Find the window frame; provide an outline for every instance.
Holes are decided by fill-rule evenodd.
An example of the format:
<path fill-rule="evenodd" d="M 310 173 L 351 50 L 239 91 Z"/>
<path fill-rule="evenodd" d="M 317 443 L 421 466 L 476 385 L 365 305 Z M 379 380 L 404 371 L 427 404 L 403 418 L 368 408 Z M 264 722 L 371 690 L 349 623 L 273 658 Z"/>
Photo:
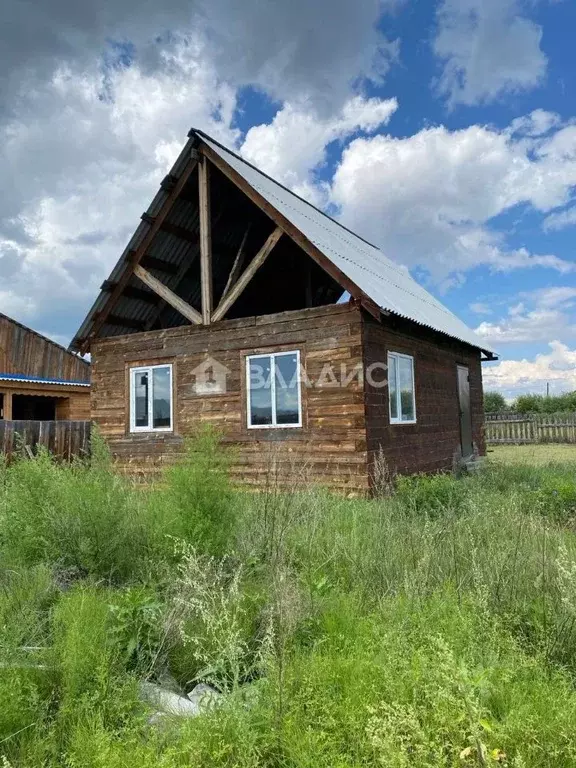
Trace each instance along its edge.
<path fill-rule="evenodd" d="M 246 371 L 246 421 L 248 429 L 287 429 L 302 428 L 303 424 L 302 395 L 302 378 L 300 374 L 300 365 L 301 359 L 300 350 L 285 350 L 278 352 L 247 354 L 245 359 Z M 250 365 L 253 360 L 265 358 L 269 358 L 273 361 L 278 357 L 287 356 L 289 355 L 296 355 L 296 367 L 298 379 L 297 385 L 298 401 L 298 423 L 278 424 L 276 410 L 276 371 L 275 362 L 271 361 L 270 372 L 271 384 L 270 386 L 273 423 L 269 424 L 251 424 L 251 404 Z"/>
<path fill-rule="evenodd" d="M 173 379 L 173 363 L 163 363 L 154 365 L 140 366 L 129 368 L 129 388 L 130 416 L 129 420 L 131 433 L 170 432 L 174 432 L 174 402 Z M 170 426 L 166 427 L 153 427 L 153 370 L 167 367 L 169 371 L 170 411 Z M 136 374 L 147 373 L 149 377 L 148 396 L 148 426 L 136 426 L 135 389 L 134 382 Z"/>
<path fill-rule="evenodd" d="M 388 373 L 388 386 L 389 392 L 388 396 L 389 416 L 389 423 L 395 425 L 412 425 L 417 423 L 416 397 L 415 378 L 415 363 L 414 356 L 403 353 L 392 351 L 388 351 L 387 355 Z M 397 375 L 396 382 L 396 402 L 397 416 L 393 417 L 391 412 L 390 383 L 390 362 L 391 358 L 400 359 L 406 359 L 411 361 L 412 385 L 412 401 L 414 418 L 409 420 L 402 419 L 401 395 L 401 391 Z M 396 367 L 396 374 L 398 371 L 398 367 Z"/>

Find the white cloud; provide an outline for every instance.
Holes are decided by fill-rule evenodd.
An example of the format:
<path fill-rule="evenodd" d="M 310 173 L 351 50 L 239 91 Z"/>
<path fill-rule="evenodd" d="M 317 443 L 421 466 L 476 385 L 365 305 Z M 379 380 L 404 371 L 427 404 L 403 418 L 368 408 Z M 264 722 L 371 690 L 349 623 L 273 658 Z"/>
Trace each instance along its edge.
<path fill-rule="evenodd" d="M 520 0 L 443 0 L 438 11 L 438 29 L 433 45 L 434 52 L 443 61 L 443 71 L 438 85 L 441 92 L 447 95 L 452 104 L 462 103 L 468 105 L 491 101 L 507 93 L 532 88 L 541 83 L 546 73 L 547 59 L 541 48 L 542 29 L 523 14 L 525 4 Z"/>
<path fill-rule="evenodd" d="M 0 174 L 3 196 L 0 218 L 0 275 L 11 288 L 0 295 L 0 309 L 30 322 L 45 324 L 43 312 L 61 320 L 71 333 L 117 259 L 178 151 L 191 123 L 230 143 L 236 141 L 237 133 L 230 127 L 235 106 L 235 91 L 220 80 L 204 56 L 200 41 L 194 47 L 189 44 L 174 52 L 169 72 L 145 73 L 137 67 L 116 70 L 108 76 L 108 99 L 102 99 L 102 76 L 96 66 L 80 80 L 65 70 L 58 71 L 50 84 L 20 103 L 18 112 L 0 134 Z"/>
<path fill-rule="evenodd" d="M 534 110 L 529 114 L 513 120 L 510 126 L 510 132 L 532 137 L 542 136 L 561 124 L 561 119 L 559 115 L 539 108 Z"/>
<path fill-rule="evenodd" d="M 482 322 L 476 329 L 476 333 L 496 348 L 509 343 L 515 343 L 548 341 L 552 338 L 563 339 L 574 338 L 576 334 L 574 311 L 576 304 L 576 288 L 567 286 L 540 289 L 529 293 L 521 294 L 524 301 L 510 308 L 507 317 L 495 322 Z"/>
<path fill-rule="evenodd" d="M 450 131 L 444 127 L 427 128 L 412 136 L 401 138 L 382 135 L 354 140 L 345 150 L 332 184 L 332 199 L 340 208 L 343 222 L 378 244 L 392 258 L 411 267 L 419 266 L 429 271 L 436 281 L 460 282 L 463 274 L 479 265 L 486 265 L 495 271 L 534 267 L 547 267 L 562 273 L 572 273 L 576 264 L 547 253 L 532 253 L 526 247 L 509 248 L 502 233 L 491 225 L 492 219 L 524 203 L 542 213 L 567 203 L 576 180 L 576 133 L 570 125 L 542 138 L 512 135 L 511 131 L 474 125 L 461 130 Z"/>
<path fill-rule="evenodd" d="M 72 331 L 120 253 L 192 126 L 202 128 L 227 144 L 237 144 L 239 135 L 233 127 L 238 89 L 251 84 L 286 104 L 270 130 L 282 132 L 282 121 L 307 111 L 301 122 L 320 133 L 308 142 L 306 158 L 296 172 L 300 190 L 321 203 L 323 190 L 313 185 L 304 166 L 322 161 L 325 141 L 343 136 L 386 117 L 378 101 L 351 98 L 355 88 L 366 79 L 379 83 L 398 54 L 400 42 L 387 40 L 378 24 L 384 12 L 394 8 L 400 0 L 318 1 L 296 0 L 289 4 L 223 0 L 167 0 L 159 4 L 120 0 L 80 3 L 75 0 L 47 0 L 31 9 L 17 0 L 5 0 L 0 33 L 0 308 L 54 332 Z"/>
<path fill-rule="evenodd" d="M 348 100 L 337 113 L 329 117 L 318 116 L 308 104 L 295 105 L 287 103 L 277 113 L 271 123 L 252 127 L 247 134 L 241 150 L 244 157 L 279 181 L 315 202 L 319 202 L 319 190 L 313 186 L 312 171 L 325 161 L 327 145 L 334 141 L 342 141 L 357 131 L 372 132 L 387 123 L 398 106 L 397 99 L 382 100 L 375 98 L 365 99 L 359 95 Z"/>
<path fill-rule="evenodd" d="M 124 58 L 129 54 L 146 73 L 151 74 L 164 68 L 163 54 L 172 52 L 181 42 L 201 34 L 210 44 L 210 59 L 222 77 L 235 86 L 250 83 L 259 85 L 283 101 L 306 93 L 314 97 L 317 104 L 328 107 L 342 103 L 349 94 L 351 84 L 359 78 L 381 79 L 396 56 L 398 45 L 386 39 L 378 27 L 382 12 L 395 8 L 397 0 L 332 0 L 277 2 L 218 0 L 163 0 L 160 4 L 134 0 L 47 0 L 25 4 L 18 0 L 3 0 L 0 30 L 0 112 L 11 109 L 13 100 L 24 85 L 28 91 L 50 81 L 55 71 L 66 65 L 81 76 L 102 53 L 110 41 L 120 41 L 125 47 L 117 45 L 108 57 Z"/>
<path fill-rule="evenodd" d="M 497 390 L 511 398 L 523 393 L 546 392 L 546 384 L 550 383 L 551 393 L 558 394 L 576 389 L 576 349 L 571 349 L 556 339 L 549 344 L 550 352 L 536 355 L 533 360 L 524 359 L 520 360 L 503 360 L 497 363 L 486 365 L 483 369 L 483 380 L 485 390 Z"/>
<path fill-rule="evenodd" d="M 543 225 L 545 231 L 551 231 L 560 230 L 576 224 L 576 205 L 562 211 L 551 214 L 545 218 Z"/>
<path fill-rule="evenodd" d="M 475 313 L 481 315 L 487 315 L 492 314 L 492 310 L 486 303 L 480 302 L 476 302 L 469 305 L 470 310 Z"/>

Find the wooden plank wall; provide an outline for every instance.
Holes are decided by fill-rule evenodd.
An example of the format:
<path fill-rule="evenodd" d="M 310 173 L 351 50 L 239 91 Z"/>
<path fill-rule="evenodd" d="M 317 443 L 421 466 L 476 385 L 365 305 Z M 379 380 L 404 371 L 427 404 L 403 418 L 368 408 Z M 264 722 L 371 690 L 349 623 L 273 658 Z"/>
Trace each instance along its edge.
<path fill-rule="evenodd" d="M 234 475 L 245 484 L 264 486 L 274 477 L 294 482 L 309 481 L 354 493 L 365 492 L 368 482 L 363 385 L 356 381 L 341 389 L 328 383 L 302 390 L 303 428 L 248 430 L 246 423 L 245 358 L 247 354 L 298 349 L 308 377 L 316 382 L 326 364 L 333 364 L 339 373 L 341 364 L 349 368 L 362 364 L 361 312 L 355 305 L 343 304 L 264 316 L 222 321 L 208 327 L 188 326 L 98 340 L 92 344 L 92 418 L 108 441 L 120 470 L 150 479 L 182 450 L 184 438 L 194 433 L 199 424 L 209 423 L 220 429 L 226 442 L 234 446 Z M 165 362 L 173 363 L 175 425 L 173 434 L 151 433 L 129 434 L 128 372 L 131 367 Z M 225 393 L 205 395 L 196 393 L 194 369 L 204 361 L 208 354 L 230 370 Z"/>
<path fill-rule="evenodd" d="M 57 344 L 35 332 L 23 326 L 4 315 L 0 314 L 0 372 L 5 373 L 18 374 L 67 380 L 90 381 L 90 367 L 89 363 Z"/>
<path fill-rule="evenodd" d="M 487 443 L 495 444 L 566 443 L 572 444 L 576 442 L 576 412 L 548 414 L 520 414 L 512 412 L 502 412 L 485 414 L 485 431 Z"/>
<path fill-rule="evenodd" d="M 27 455 L 28 451 L 35 452 L 39 446 L 43 446 L 60 459 L 69 461 L 74 457 L 88 457 L 90 452 L 90 435 L 91 421 L 32 421 L 0 420 L 0 452 L 9 458 L 15 455 Z"/>
<path fill-rule="evenodd" d="M 424 327 L 386 317 L 381 324 L 366 316 L 364 323 L 364 345 L 366 366 L 376 363 L 387 363 L 387 352 L 398 352 L 412 356 L 414 361 L 415 395 L 417 422 L 413 424 L 390 424 L 389 415 L 388 388 L 366 386 L 367 434 L 370 461 L 374 459 L 381 447 L 388 465 L 387 469 L 393 473 L 433 472 L 451 470 L 461 450 L 459 406 L 457 383 L 457 364 L 465 365 L 469 367 L 470 397 L 473 443 L 479 455 L 484 455 L 482 378 L 480 352 L 464 344 L 442 337 Z"/>

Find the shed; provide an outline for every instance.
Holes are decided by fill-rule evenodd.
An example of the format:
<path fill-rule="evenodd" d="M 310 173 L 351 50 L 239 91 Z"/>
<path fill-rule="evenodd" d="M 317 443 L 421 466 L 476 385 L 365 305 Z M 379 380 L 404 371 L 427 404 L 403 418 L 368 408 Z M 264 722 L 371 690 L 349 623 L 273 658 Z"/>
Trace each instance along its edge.
<path fill-rule="evenodd" d="M 368 491 L 384 461 L 391 472 L 439 471 L 484 453 L 481 361 L 496 356 L 478 336 L 384 253 L 199 130 L 192 129 L 186 143 L 73 340 L 70 349 L 92 355 L 91 416 L 107 439 L 119 466 L 128 472 L 153 473 L 182 450 L 184 439 L 203 423 L 213 423 L 234 446 L 234 470 L 241 482 L 259 485 L 269 482 L 271 472 L 284 479 L 293 477 L 356 493 Z"/>
<path fill-rule="evenodd" d="M 76 354 L 10 318 L 0 313 L 0 419 L 6 421 L 42 421 L 71 420 L 76 421 L 89 419 L 90 401 L 90 364 Z"/>

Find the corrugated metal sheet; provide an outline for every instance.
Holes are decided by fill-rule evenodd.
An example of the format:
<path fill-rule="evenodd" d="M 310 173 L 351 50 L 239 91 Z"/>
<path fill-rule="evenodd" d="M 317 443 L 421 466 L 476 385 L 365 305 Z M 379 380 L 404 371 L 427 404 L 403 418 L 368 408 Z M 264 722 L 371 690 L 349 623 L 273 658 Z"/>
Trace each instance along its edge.
<path fill-rule="evenodd" d="M 226 162 L 298 229 L 337 267 L 383 310 L 390 312 L 451 336 L 488 352 L 492 352 L 484 340 L 477 335 L 439 301 L 414 280 L 407 270 L 388 259 L 381 250 L 362 239 L 206 135 L 198 131 L 203 140 Z"/>
<path fill-rule="evenodd" d="M 26 383 L 78 386 L 90 387 L 90 382 L 77 380 L 71 380 L 53 379 L 38 377 L 10 374 L 0 373 L 0 381 L 20 381 Z"/>

